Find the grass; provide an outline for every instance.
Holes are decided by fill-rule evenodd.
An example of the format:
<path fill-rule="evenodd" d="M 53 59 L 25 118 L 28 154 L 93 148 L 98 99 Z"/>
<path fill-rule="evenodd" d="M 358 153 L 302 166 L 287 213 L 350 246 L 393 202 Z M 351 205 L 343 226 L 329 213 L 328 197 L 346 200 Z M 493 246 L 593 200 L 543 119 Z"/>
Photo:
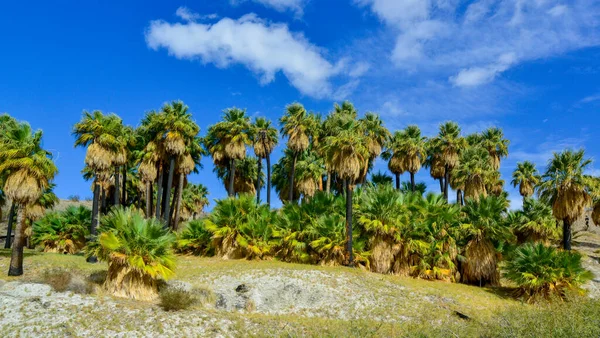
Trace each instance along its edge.
<path fill-rule="evenodd" d="M 101 329 L 104 336 L 115 332 L 132 333 L 141 330 L 167 335 L 177 333 L 183 336 L 243 335 L 261 337 L 299 337 L 303 336 L 326 337 L 515 337 L 577 337 L 600 336 L 600 302 L 583 300 L 549 305 L 527 305 L 510 298 L 510 289 L 476 287 L 452 283 L 420 280 L 388 275 L 382 275 L 344 267 L 324 267 L 284 263 L 276 261 L 247 261 L 179 256 L 177 260 L 176 279 L 191 284 L 196 291 L 203 287 L 205 292 L 198 295 L 206 300 L 194 303 L 185 311 L 167 312 L 160 308 L 158 303 L 128 301 L 99 295 L 95 296 L 99 305 L 87 306 L 58 305 L 45 310 L 54 318 L 69 317 L 67 321 L 51 321 L 36 328 L 52 335 L 70 334 L 76 332 L 75 336 L 92 335 Z M 354 290 L 363 296 L 362 300 L 369 303 L 363 308 L 359 302 L 342 301 L 338 306 L 346 311 L 346 320 L 326 312 L 308 317 L 300 311 L 277 315 L 260 312 L 259 305 L 252 311 L 222 311 L 214 308 L 215 298 L 206 287 L 215 287 L 224 275 L 244 280 L 265 274 L 274 275 L 318 275 L 322 277 L 312 282 L 329 286 L 333 289 Z M 34 280 L 50 269 L 61 267 L 79 274 L 99 276 L 107 269 L 105 264 L 87 264 L 84 257 L 27 251 L 24 277 L 6 277 L 10 256 L 8 250 L 0 250 L 0 279 L 7 281 L 22 279 Z M 0 329 L 0 336 L 17 332 L 26 335 L 34 332 L 36 325 L 27 327 L 9 323 Z M 119 307 L 103 305 L 115 302 Z M 23 307 L 23 316 L 27 315 L 27 309 Z M 466 315 L 468 319 L 461 318 L 458 314 Z"/>

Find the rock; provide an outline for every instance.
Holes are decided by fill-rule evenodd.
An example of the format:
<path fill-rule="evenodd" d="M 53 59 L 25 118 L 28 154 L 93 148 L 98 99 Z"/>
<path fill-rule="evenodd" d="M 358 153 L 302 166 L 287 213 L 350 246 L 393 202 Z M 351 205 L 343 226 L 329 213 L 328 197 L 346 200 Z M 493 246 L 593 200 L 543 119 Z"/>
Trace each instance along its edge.
<path fill-rule="evenodd" d="M 14 282 L 10 282 L 3 285 L 0 289 L 0 293 L 2 293 L 14 297 L 22 298 L 39 297 L 44 297 L 53 292 L 53 290 L 51 286 L 44 284 L 26 283 Z"/>
<path fill-rule="evenodd" d="M 245 284 L 241 284 L 237 286 L 235 290 L 239 293 L 247 293 L 249 291 L 249 287 Z"/>

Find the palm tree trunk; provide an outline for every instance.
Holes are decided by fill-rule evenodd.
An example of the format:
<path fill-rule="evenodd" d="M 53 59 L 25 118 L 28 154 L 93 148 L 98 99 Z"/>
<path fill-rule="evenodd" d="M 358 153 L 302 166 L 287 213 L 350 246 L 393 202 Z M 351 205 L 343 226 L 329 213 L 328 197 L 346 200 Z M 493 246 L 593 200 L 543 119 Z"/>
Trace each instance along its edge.
<path fill-rule="evenodd" d="M 235 169 L 235 159 L 231 159 L 230 162 L 229 182 L 228 193 L 229 197 L 234 197 L 235 195 L 234 189 Z"/>
<path fill-rule="evenodd" d="M 326 192 L 330 194 L 332 174 L 328 171 L 327 170 L 327 175 L 326 188 Z"/>
<path fill-rule="evenodd" d="M 445 166 L 444 189 L 444 197 L 446 201 L 447 203 L 448 201 L 448 196 L 449 178 L 449 170 L 448 165 Z"/>
<path fill-rule="evenodd" d="M 395 173 L 396 183 L 396 190 L 400 190 L 400 175 L 399 173 Z"/>
<path fill-rule="evenodd" d="M 99 216 L 100 210 L 99 206 L 100 202 L 100 185 L 95 181 L 94 189 L 93 193 L 92 212 L 92 218 L 90 228 L 90 241 L 95 241 L 96 239 L 98 223 L 99 223 Z M 89 263 L 96 263 L 98 259 L 94 256 L 90 256 L 85 260 Z"/>
<path fill-rule="evenodd" d="M 262 169 L 262 158 L 258 157 L 257 164 L 258 168 L 256 182 L 257 201 L 258 204 L 260 204 L 260 189 L 261 191 L 260 182 L 260 177 Z"/>
<path fill-rule="evenodd" d="M 563 219 L 563 249 L 566 250 L 571 250 L 571 239 L 572 235 L 571 234 L 571 225 L 567 219 Z"/>
<path fill-rule="evenodd" d="M 271 197 L 271 171 L 270 154 L 267 154 L 266 160 L 267 164 L 267 203 L 270 207 Z"/>
<path fill-rule="evenodd" d="M 159 174 L 157 184 L 157 198 L 155 210 L 155 218 L 158 219 L 160 218 L 161 212 L 162 189 L 162 188 L 164 172 L 164 168 L 163 166 L 159 164 Z"/>
<path fill-rule="evenodd" d="M 146 206 L 145 204 L 146 217 L 149 218 L 151 217 L 152 196 L 151 188 L 152 186 L 152 182 L 148 181 L 147 183 L 146 181 L 146 187 L 145 200 Z"/>
<path fill-rule="evenodd" d="M 120 172 L 119 167 L 115 167 L 115 180 L 114 185 L 115 189 L 114 194 L 114 206 L 119 206 L 120 204 Z"/>
<path fill-rule="evenodd" d="M 293 160 L 289 179 L 289 193 L 288 200 L 289 202 L 293 202 L 294 192 L 294 180 L 295 170 L 297 159 L 298 153 L 294 152 Z"/>
<path fill-rule="evenodd" d="M 173 177 L 175 168 L 175 157 L 171 156 L 170 160 L 168 180 L 167 183 L 166 195 L 165 204 L 164 216 L 165 226 L 169 228 L 170 218 L 170 208 L 171 190 L 173 181 Z"/>
<path fill-rule="evenodd" d="M 184 180 L 185 178 L 183 173 L 180 173 L 180 175 L 177 190 L 177 197 L 175 209 L 175 216 L 173 222 L 173 228 L 176 232 L 178 230 L 178 226 L 180 215 L 181 204 Z"/>
<path fill-rule="evenodd" d="M 461 203 L 462 196 L 461 189 L 457 189 L 456 194 L 457 194 L 456 197 L 456 204 L 460 206 L 462 205 L 462 201 Z"/>
<path fill-rule="evenodd" d="M 14 221 L 16 209 L 16 203 L 12 202 L 9 214 L 7 229 L 7 234 L 4 248 L 7 249 L 11 247 L 12 235 L 12 229 Z"/>
<path fill-rule="evenodd" d="M 346 196 L 346 229 L 347 243 L 348 263 L 349 267 L 354 265 L 353 258 L 353 248 L 352 239 L 353 241 L 352 232 L 352 190 L 350 186 L 349 180 L 345 180 Z"/>
<path fill-rule="evenodd" d="M 414 194 L 415 190 L 415 174 L 412 172 L 410 172 L 411 186 L 412 191 Z"/>
<path fill-rule="evenodd" d="M 170 200 L 170 196 L 167 195 L 167 188 L 169 173 L 169 167 L 170 163 L 169 162 L 165 162 L 164 164 L 163 162 L 163 170 L 164 172 L 161 191 L 162 191 L 161 204 L 161 213 L 159 218 L 160 218 L 164 217 L 165 211 L 167 207 L 166 204 L 171 201 Z"/>
<path fill-rule="evenodd" d="M 12 249 L 11 259 L 9 267 L 8 276 L 21 276 L 23 273 L 23 259 L 24 237 L 24 211 L 25 207 L 21 207 L 17 213 L 17 222 L 15 232 L 15 238 Z"/>
<path fill-rule="evenodd" d="M 123 165 L 122 168 L 122 176 L 123 174 L 122 181 L 122 194 L 121 201 L 123 204 L 127 204 L 127 192 L 126 188 L 127 178 L 127 165 Z"/>
<path fill-rule="evenodd" d="M 443 178 L 439 178 L 438 181 L 439 179 L 440 189 L 440 193 L 442 193 L 443 195 L 444 191 L 444 185 Z"/>
<path fill-rule="evenodd" d="M 102 211 L 101 209 L 102 214 L 106 214 L 107 210 L 106 192 L 104 188 L 102 188 L 101 201 L 101 205 Z"/>

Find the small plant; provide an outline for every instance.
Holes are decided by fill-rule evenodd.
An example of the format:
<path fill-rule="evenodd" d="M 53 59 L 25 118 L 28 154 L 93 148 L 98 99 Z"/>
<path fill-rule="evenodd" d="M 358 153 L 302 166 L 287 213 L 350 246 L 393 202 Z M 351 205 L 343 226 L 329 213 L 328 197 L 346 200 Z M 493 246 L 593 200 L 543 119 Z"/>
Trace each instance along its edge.
<path fill-rule="evenodd" d="M 73 277 L 70 271 L 60 268 L 55 268 L 53 269 L 49 269 L 44 271 L 42 275 L 42 282 L 49 285 L 57 292 L 64 292 L 68 290 L 70 284 Z"/>
<path fill-rule="evenodd" d="M 525 244 L 514 251 L 512 256 L 506 263 L 504 270 L 504 277 L 518 285 L 518 296 L 529 302 L 534 302 L 540 298 L 549 299 L 553 297 L 564 299 L 573 291 L 580 291 L 579 286 L 592 278 L 592 274 L 581 266 L 581 254 L 574 252 L 560 251 L 552 247 L 547 247 L 542 244 Z"/>
<path fill-rule="evenodd" d="M 184 310 L 188 308 L 194 304 L 198 302 L 198 298 L 191 292 L 181 287 L 166 287 L 159 292 L 160 302 L 160 306 L 166 311 L 175 311 Z"/>
<path fill-rule="evenodd" d="M 79 195 L 70 195 L 68 198 L 69 201 L 74 202 L 80 202 L 81 199 Z"/>

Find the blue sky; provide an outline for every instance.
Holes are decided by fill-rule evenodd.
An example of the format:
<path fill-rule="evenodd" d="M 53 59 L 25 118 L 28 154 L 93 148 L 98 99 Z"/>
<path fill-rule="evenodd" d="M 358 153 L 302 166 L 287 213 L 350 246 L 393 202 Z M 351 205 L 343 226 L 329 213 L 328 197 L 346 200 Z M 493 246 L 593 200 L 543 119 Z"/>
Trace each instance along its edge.
<path fill-rule="evenodd" d="M 60 172 L 56 179 L 58 196 L 91 195 L 88 184 L 81 177 L 85 149 L 74 149 L 70 131 L 84 109 L 118 113 L 126 123 L 136 126 L 146 111 L 159 108 L 166 101 L 181 99 L 188 105 L 202 131 L 220 119 L 222 109 L 233 106 L 247 108 L 249 115 L 278 119 L 289 102 L 300 101 L 307 109 L 325 114 L 331 110 L 334 102 L 350 99 L 361 112 L 377 111 L 391 130 L 417 123 L 426 135 L 434 135 L 440 122 L 455 119 L 466 134 L 499 125 L 511 141 L 509 157 L 502 162 L 502 175 L 507 182 L 518 161 L 531 160 L 542 169 L 554 150 L 584 147 L 589 157 L 598 158 L 597 126 L 600 122 L 600 2 L 592 0 L 331 0 L 280 0 L 160 1 L 57 1 L 13 1 L 0 3 L 0 109 L 44 131 L 44 146 L 54 152 Z M 206 157 L 202 173 L 191 178 L 208 186 L 212 199 L 226 196 L 225 190 L 212 172 L 212 162 Z M 433 191 L 437 186 L 423 169 L 416 180 L 427 182 Z M 517 190 L 508 188 L 515 208 L 520 204 Z M 375 169 L 386 170 L 386 165 L 379 160 Z M 600 174 L 599 163 L 589 173 Z M 279 157 L 282 145 L 276 150 L 273 163 Z"/>

